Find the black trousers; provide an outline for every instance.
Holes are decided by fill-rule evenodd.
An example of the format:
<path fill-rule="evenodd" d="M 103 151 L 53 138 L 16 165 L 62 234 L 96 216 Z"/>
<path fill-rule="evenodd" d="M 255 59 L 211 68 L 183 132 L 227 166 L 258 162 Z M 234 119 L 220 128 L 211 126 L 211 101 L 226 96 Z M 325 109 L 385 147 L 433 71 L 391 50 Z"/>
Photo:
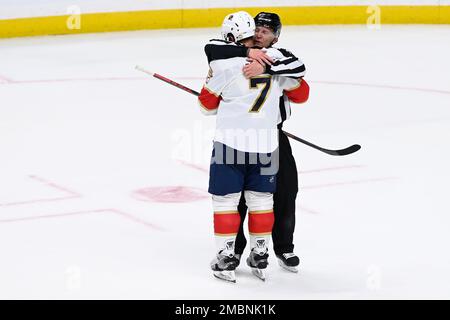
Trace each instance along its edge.
<path fill-rule="evenodd" d="M 293 252 L 294 247 L 293 240 L 293 235 L 295 227 L 295 203 L 298 190 L 298 175 L 295 160 L 292 154 L 292 150 L 287 136 L 279 129 L 279 170 L 277 174 L 277 189 L 274 195 L 274 210 L 275 220 L 272 232 L 273 247 L 276 254 L 281 254 L 289 252 Z M 242 254 L 247 242 L 243 232 L 243 226 L 247 211 L 247 207 L 245 203 L 244 193 L 242 193 L 238 209 L 241 219 L 241 223 L 235 244 L 235 253 Z"/>

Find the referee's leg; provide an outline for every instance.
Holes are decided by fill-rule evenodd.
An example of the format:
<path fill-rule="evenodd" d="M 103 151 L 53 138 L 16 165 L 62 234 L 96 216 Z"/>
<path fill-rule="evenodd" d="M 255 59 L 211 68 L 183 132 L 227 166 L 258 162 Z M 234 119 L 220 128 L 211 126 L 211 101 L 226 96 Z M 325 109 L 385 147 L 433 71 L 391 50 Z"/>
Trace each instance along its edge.
<path fill-rule="evenodd" d="M 275 220 L 272 235 L 274 250 L 277 255 L 293 252 L 294 248 L 293 240 L 293 236 L 295 228 L 295 203 L 298 190 L 298 175 L 295 160 L 292 154 L 292 150 L 287 136 L 280 130 L 279 139 L 279 149 L 280 153 L 279 160 L 279 169 L 277 177 L 277 189 L 274 195 L 274 208 Z"/>

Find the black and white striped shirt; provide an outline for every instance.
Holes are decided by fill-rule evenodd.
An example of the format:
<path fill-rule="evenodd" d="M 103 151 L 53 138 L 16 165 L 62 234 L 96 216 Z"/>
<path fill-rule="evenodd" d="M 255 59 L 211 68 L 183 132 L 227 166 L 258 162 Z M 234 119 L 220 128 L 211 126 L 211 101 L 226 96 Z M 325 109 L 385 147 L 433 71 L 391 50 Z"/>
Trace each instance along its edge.
<path fill-rule="evenodd" d="M 289 51 L 285 49 L 271 47 L 274 49 L 278 50 L 284 58 L 279 59 L 270 66 L 267 66 L 266 72 L 271 75 L 289 77 L 298 79 L 305 75 L 306 68 L 302 61 L 295 56 Z M 241 44 L 223 40 L 213 39 L 205 46 L 205 52 L 208 59 L 208 63 L 215 60 L 232 58 L 233 57 L 246 57 L 247 55 L 248 48 Z"/>

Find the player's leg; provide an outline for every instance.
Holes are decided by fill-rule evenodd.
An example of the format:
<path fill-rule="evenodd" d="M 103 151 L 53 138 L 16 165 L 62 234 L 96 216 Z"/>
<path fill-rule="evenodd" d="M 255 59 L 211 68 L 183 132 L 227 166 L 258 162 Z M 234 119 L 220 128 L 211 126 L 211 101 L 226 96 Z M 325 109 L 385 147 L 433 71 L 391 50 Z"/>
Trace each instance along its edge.
<path fill-rule="evenodd" d="M 264 280 L 265 276 L 262 270 L 266 268 L 268 263 L 268 252 L 274 220 L 273 205 L 273 194 L 276 188 L 276 175 L 278 168 L 278 153 L 269 155 L 269 161 L 262 161 L 258 157 L 258 163 L 247 167 L 245 186 L 245 197 L 249 212 L 248 222 L 250 239 L 250 254 L 247 260 L 247 264 L 251 267 L 254 274 Z"/>
<path fill-rule="evenodd" d="M 272 233 L 273 244 L 275 253 L 281 265 L 290 271 L 297 272 L 296 268 L 299 263 L 299 259 L 294 253 L 294 248 L 293 239 L 295 227 L 295 214 L 296 208 L 295 204 L 298 191 L 298 175 L 295 160 L 292 154 L 292 150 L 288 138 L 284 134 L 280 132 L 280 165 L 277 177 L 277 190 L 274 195 L 274 207 L 275 221 Z"/>
<path fill-rule="evenodd" d="M 250 242 L 250 254 L 247 260 L 247 264 L 253 269 L 265 269 L 268 264 L 268 250 L 274 221 L 273 204 L 273 194 L 268 192 L 259 192 L 246 190 L 245 195 L 249 210 L 248 222 Z M 256 275 L 264 280 L 265 277 L 263 273 L 259 272 Z M 257 272 L 257 270 L 252 271 Z"/>
<path fill-rule="evenodd" d="M 234 272 L 222 272 L 225 271 L 234 271 L 237 265 L 237 260 L 234 256 L 234 248 L 236 236 L 239 229 L 240 221 L 240 217 L 237 208 L 240 196 L 240 192 L 224 195 L 225 196 L 213 195 L 214 219 L 214 228 L 216 247 L 216 256 L 210 264 L 215 276 L 228 281 L 235 281 Z"/>
<path fill-rule="evenodd" d="M 240 217 L 237 209 L 241 195 L 244 181 L 244 173 L 241 167 L 232 163 L 227 163 L 224 159 L 226 152 L 233 152 L 235 151 L 219 143 L 215 143 L 214 146 L 210 168 L 209 191 L 212 195 L 214 214 L 214 228 L 216 247 L 217 248 L 216 255 L 211 263 L 211 267 L 215 276 L 224 280 L 235 282 L 234 270 L 237 265 L 237 260 L 234 256 L 234 249 L 236 236 L 238 232 L 240 224 Z"/>

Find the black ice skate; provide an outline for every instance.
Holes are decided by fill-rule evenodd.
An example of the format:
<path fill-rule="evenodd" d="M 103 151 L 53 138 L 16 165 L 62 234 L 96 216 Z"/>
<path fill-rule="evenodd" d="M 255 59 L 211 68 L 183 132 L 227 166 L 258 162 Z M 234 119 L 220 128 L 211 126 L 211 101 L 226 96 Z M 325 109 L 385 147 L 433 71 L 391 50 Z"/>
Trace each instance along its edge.
<path fill-rule="evenodd" d="M 266 269 L 268 264 L 268 250 L 269 249 L 265 248 L 262 250 L 255 248 L 253 248 L 248 258 L 247 259 L 247 265 L 251 267 L 252 271 L 253 274 L 260 279 L 264 281 L 265 281 L 266 277 L 265 274 L 264 269 Z"/>
<path fill-rule="evenodd" d="M 289 271 L 294 273 L 298 273 L 298 271 L 297 267 L 299 264 L 299 260 L 298 256 L 291 252 L 289 253 L 285 253 L 278 255 L 277 253 L 278 262 L 281 267 Z"/>
<path fill-rule="evenodd" d="M 235 283 L 236 281 L 235 275 L 235 271 L 234 271 L 239 263 L 239 261 L 234 255 L 233 251 L 221 250 L 211 262 L 211 268 L 213 271 L 213 275 L 217 278 L 227 281 Z"/>

